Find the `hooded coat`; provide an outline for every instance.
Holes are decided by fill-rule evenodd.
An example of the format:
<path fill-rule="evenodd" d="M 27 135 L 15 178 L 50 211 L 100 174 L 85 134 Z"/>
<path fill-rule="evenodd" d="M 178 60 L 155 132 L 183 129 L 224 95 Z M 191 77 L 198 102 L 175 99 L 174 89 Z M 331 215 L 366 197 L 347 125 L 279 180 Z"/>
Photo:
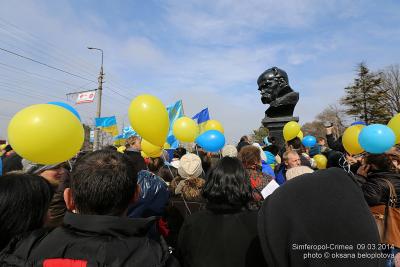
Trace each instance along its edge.
<path fill-rule="evenodd" d="M 260 239 L 264 255 L 269 266 L 277 266 L 281 267 L 292 266 L 300 267 L 305 266 L 381 266 L 382 262 L 378 259 L 366 259 L 358 255 L 364 255 L 382 251 L 377 250 L 379 241 L 379 234 L 374 220 L 361 190 L 352 177 L 339 168 L 331 168 L 310 174 L 306 174 L 286 182 L 264 201 L 263 205 L 259 212 L 258 225 Z"/>

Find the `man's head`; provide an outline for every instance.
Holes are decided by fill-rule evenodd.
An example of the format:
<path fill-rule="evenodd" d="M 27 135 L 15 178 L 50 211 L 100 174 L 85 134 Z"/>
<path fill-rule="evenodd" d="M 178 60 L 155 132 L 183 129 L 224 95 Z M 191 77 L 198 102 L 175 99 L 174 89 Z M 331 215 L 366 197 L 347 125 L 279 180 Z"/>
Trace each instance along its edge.
<path fill-rule="evenodd" d="M 64 198 L 68 209 L 81 214 L 91 214 L 120 216 L 124 215 L 130 203 L 136 201 L 139 194 L 137 184 L 137 172 L 134 166 L 125 155 L 115 151 L 111 151 L 99 150 L 86 155 L 76 162 L 71 175 L 70 188 L 65 189 L 64 194 Z"/>
<path fill-rule="evenodd" d="M 258 88 L 262 96 L 261 100 L 263 104 L 269 104 L 278 98 L 287 93 L 286 91 L 292 91 L 289 86 L 288 76 L 285 71 L 276 67 L 272 67 L 261 74 L 257 80 Z"/>
<path fill-rule="evenodd" d="M 132 136 L 127 139 L 127 144 L 129 144 L 129 148 L 139 151 L 141 151 L 141 138 L 138 136 Z"/>
<path fill-rule="evenodd" d="M 289 150 L 291 151 L 286 151 L 283 155 L 283 161 L 286 166 L 287 170 L 288 169 L 296 167 L 301 166 L 300 156 L 299 155 L 296 151 L 293 151 Z"/>

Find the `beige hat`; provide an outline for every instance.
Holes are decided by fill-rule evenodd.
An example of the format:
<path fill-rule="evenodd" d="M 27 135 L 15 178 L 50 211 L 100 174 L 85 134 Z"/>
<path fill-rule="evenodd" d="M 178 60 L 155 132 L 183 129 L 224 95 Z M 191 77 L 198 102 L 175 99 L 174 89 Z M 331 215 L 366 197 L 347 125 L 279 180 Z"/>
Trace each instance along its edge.
<path fill-rule="evenodd" d="M 296 177 L 301 175 L 304 174 L 309 173 L 313 173 L 314 171 L 310 168 L 306 166 L 297 166 L 299 167 L 294 167 L 287 170 L 286 175 L 286 179 L 289 180 Z"/>
<path fill-rule="evenodd" d="M 238 152 L 237 151 L 236 147 L 232 145 L 225 145 L 222 150 L 222 156 L 225 157 L 237 157 Z"/>
<path fill-rule="evenodd" d="M 202 173 L 203 172 L 202 167 L 202 163 L 200 157 L 194 154 L 190 153 L 188 153 L 183 156 L 180 160 L 179 166 L 178 169 L 178 173 L 181 177 L 186 179 L 189 178 L 195 178 L 199 177 Z"/>

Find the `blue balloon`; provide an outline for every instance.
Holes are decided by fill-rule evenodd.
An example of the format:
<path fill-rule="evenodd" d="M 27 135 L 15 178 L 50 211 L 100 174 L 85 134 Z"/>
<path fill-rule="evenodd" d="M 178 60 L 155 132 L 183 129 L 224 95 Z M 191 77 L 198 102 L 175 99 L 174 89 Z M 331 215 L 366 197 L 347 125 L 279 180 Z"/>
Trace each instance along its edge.
<path fill-rule="evenodd" d="M 366 125 L 366 123 L 362 121 L 357 121 L 352 123 L 351 122 L 351 126 L 356 125 Z"/>
<path fill-rule="evenodd" d="M 317 142 L 315 137 L 310 135 L 306 135 L 308 136 L 303 137 L 302 142 L 305 147 L 311 147 L 315 146 L 316 142 Z"/>
<path fill-rule="evenodd" d="M 224 135 L 220 132 L 216 130 L 210 130 L 203 133 L 197 137 L 196 142 L 199 145 L 206 151 L 209 152 L 217 152 L 223 148 L 225 144 L 225 139 Z"/>
<path fill-rule="evenodd" d="M 63 102 L 49 102 L 46 104 L 50 104 L 59 106 L 64 108 L 70 111 L 71 112 L 81 121 L 81 118 L 78 112 L 71 106 L 70 105 Z"/>
<path fill-rule="evenodd" d="M 385 152 L 391 148 L 395 143 L 396 138 L 395 135 L 391 129 L 385 125 L 379 124 L 373 124 L 363 128 L 359 134 L 358 141 L 362 148 L 366 151 L 373 154 L 380 154 Z"/>

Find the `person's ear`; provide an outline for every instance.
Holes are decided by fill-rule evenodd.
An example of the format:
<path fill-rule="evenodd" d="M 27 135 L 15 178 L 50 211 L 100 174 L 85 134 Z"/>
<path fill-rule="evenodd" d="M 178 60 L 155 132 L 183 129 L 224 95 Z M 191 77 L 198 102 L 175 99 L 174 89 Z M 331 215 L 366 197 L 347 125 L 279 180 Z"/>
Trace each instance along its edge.
<path fill-rule="evenodd" d="M 70 188 L 65 188 L 63 195 L 64 196 L 64 200 L 66 204 L 67 209 L 72 212 L 75 213 L 77 213 L 76 208 L 74 201 L 72 197 L 72 193 Z"/>
<path fill-rule="evenodd" d="M 133 195 L 131 201 L 130 200 L 131 204 L 137 203 L 136 202 L 139 200 L 140 196 L 140 190 L 141 190 L 139 185 L 137 184 Z"/>

